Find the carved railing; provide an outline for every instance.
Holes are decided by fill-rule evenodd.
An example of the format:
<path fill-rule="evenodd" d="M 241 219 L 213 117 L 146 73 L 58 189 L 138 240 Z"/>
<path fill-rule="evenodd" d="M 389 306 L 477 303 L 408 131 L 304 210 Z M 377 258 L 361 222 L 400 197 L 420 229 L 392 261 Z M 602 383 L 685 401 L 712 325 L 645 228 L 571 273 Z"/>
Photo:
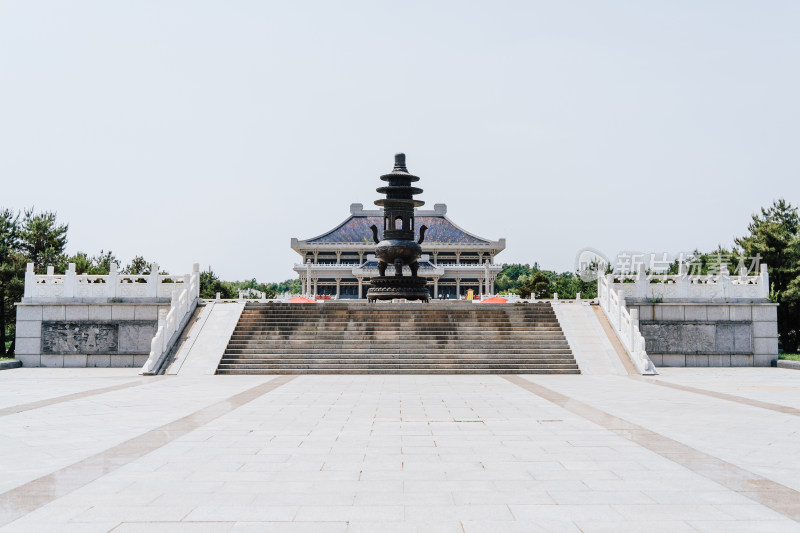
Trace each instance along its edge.
<path fill-rule="evenodd" d="M 769 281 L 767 265 L 761 264 L 759 275 L 749 276 L 744 270 L 737 275 L 729 275 L 726 265 L 721 267 L 721 273 L 704 275 L 687 275 L 686 264 L 681 262 L 678 275 L 646 275 L 644 265 L 640 265 L 637 273 L 612 275 L 611 286 L 618 291 L 624 290 L 625 297 L 649 300 L 656 302 L 683 299 L 716 300 L 743 299 L 759 300 L 769 298 Z"/>
<path fill-rule="evenodd" d="M 52 266 L 47 267 L 47 273 L 43 275 L 35 274 L 33 263 L 28 263 L 25 277 L 24 298 L 37 299 L 72 298 L 94 298 L 98 299 L 125 298 L 170 298 L 176 289 L 181 290 L 189 284 L 191 275 L 187 274 L 178 276 L 158 274 L 158 264 L 151 265 L 151 274 L 141 275 L 131 275 L 118 272 L 116 263 L 112 263 L 109 275 L 100 275 L 76 274 L 75 264 L 69 263 L 66 274 L 56 275 Z M 198 291 L 195 297 L 200 295 Z"/>
<path fill-rule="evenodd" d="M 598 300 L 604 313 L 629 357 L 640 374 L 647 375 L 658 374 L 645 349 L 645 340 L 639 329 L 638 309 L 627 310 L 625 303 L 625 291 L 614 287 L 612 274 L 598 277 Z"/>
<path fill-rule="evenodd" d="M 145 375 L 153 375 L 160 371 L 165 359 L 196 307 L 199 296 L 199 264 L 194 264 L 193 272 L 189 277 L 189 282 L 184 286 L 175 286 L 172 294 L 170 310 L 159 310 L 158 328 L 151 342 L 151 350 L 147 361 L 140 372 Z"/>

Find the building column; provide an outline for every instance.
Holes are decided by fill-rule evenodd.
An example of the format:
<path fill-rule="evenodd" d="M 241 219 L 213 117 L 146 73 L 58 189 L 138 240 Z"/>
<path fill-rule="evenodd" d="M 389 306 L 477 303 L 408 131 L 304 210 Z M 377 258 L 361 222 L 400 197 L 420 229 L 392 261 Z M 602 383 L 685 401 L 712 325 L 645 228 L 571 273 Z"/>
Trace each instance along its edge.
<path fill-rule="evenodd" d="M 319 254 L 318 250 L 314 250 L 313 253 L 314 260 L 314 264 L 318 264 L 318 254 Z"/>
<path fill-rule="evenodd" d="M 341 280 L 342 279 L 337 277 L 336 280 L 336 296 L 337 300 L 340 296 Z"/>
<path fill-rule="evenodd" d="M 456 257 L 456 264 L 460 264 L 460 251 L 456 251 L 455 253 Z"/>
<path fill-rule="evenodd" d="M 434 277 L 433 280 L 433 297 L 434 299 L 438 298 L 438 277 Z"/>
<path fill-rule="evenodd" d="M 359 256 L 359 264 L 363 264 L 364 260 L 364 251 L 360 251 L 358 252 Z"/>
<path fill-rule="evenodd" d="M 484 284 L 485 288 L 484 290 L 485 294 L 490 295 L 490 284 L 491 274 L 489 268 L 489 262 L 487 259 L 484 265 Z"/>
<path fill-rule="evenodd" d="M 457 276 L 456 279 L 456 299 L 460 299 L 461 294 L 460 293 L 460 276 Z"/>
<path fill-rule="evenodd" d="M 336 252 L 337 264 L 341 264 L 341 257 L 342 251 L 340 250 L 336 250 Z"/>
<path fill-rule="evenodd" d="M 433 261 L 434 265 L 438 265 L 438 251 L 434 250 L 432 253 L 433 257 Z"/>
<path fill-rule="evenodd" d="M 308 259 L 306 263 L 306 267 L 305 286 L 306 290 L 303 294 L 306 296 L 310 295 L 312 290 L 311 285 L 312 274 L 311 276 L 311 259 Z"/>
<path fill-rule="evenodd" d="M 363 278 L 362 277 L 358 277 L 358 298 L 361 299 L 363 298 L 362 293 L 363 282 Z"/>
<path fill-rule="evenodd" d="M 306 279 L 303 277 L 301 277 L 301 294 L 305 296 L 306 295 L 308 294 L 306 290 Z"/>
<path fill-rule="evenodd" d="M 313 296 L 316 297 L 318 293 L 318 278 L 315 277 L 313 280 Z"/>

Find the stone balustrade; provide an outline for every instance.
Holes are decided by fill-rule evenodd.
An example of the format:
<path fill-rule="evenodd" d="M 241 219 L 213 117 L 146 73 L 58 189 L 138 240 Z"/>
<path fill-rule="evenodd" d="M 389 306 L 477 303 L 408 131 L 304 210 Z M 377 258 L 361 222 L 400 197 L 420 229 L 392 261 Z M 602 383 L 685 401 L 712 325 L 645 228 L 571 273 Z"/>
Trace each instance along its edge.
<path fill-rule="evenodd" d="M 144 376 L 158 373 L 166 357 L 173 346 L 197 305 L 197 301 L 199 297 L 199 265 L 195 264 L 187 284 L 181 286 L 173 284 L 173 291 L 171 297 L 171 305 L 169 310 L 163 310 L 159 311 L 158 328 L 151 342 L 151 348 L 149 356 L 141 372 Z"/>
<path fill-rule="evenodd" d="M 35 274 L 33 263 L 28 263 L 26 272 L 23 302 L 62 299 L 104 299 L 171 298 L 174 290 L 181 290 L 190 284 L 192 275 L 163 275 L 158 273 L 158 264 L 152 264 L 151 274 L 143 275 L 125 274 L 118 272 L 116 263 L 112 263 L 110 273 L 105 275 L 76 274 L 75 264 L 69 263 L 66 274 L 56 275 L 52 266 L 48 266 L 46 275 Z M 199 297 L 199 282 L 192 296 Z"/>
<path fill-rule="evenodd" d="M 707 301 L 722 300 L 766 300 L 769 296 L 769 281 L 767 265 L 761 264 L 759 275 L 749 276 L 744 270 L 738 275 L 728 275 L 727 267 L 723 265 L 719 274 L 699 275 L 688 275 L 686 263 L 680 263 L 678 275 L 645 274 L 644 265 L 639 265 L 639 272 L 631 274 L 607 274 L 604 279 L 617 291 L 624 292 L 624 297 L 657 302 L 682 299 Z"/>
<path fill-rule="evenodd" d="M 658 374 L 646 351 L 646 342 L 639 329 L 638 311 L 634 309 L 629 311 L 626 306 L 624 293 L 614 288 L 612 275 L 598 277 L 598 299 L 601 307 L 625 350 L 639 373 L 645 375 L 651 375 Z"/>

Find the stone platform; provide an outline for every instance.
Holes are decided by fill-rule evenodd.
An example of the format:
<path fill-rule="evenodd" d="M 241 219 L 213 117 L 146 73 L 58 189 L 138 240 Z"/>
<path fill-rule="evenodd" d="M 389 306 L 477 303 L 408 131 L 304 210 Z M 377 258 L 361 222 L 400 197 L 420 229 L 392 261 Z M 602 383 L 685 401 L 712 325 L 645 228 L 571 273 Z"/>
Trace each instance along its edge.
<path fill-rule="evenodd" d="M 796 371 L 771 368 L 705 369 L 664 369 L 660 377 L 596 376 L 384 376 L 137 376 L 135 369 L 20 369 L 0 373 L 0 531 L 19 532 L 320 532 L 428 531 L 445 532 L 767 532 L 800 531 L 800 466 L 795 457 L 800 443 L 800 388 Z"/>

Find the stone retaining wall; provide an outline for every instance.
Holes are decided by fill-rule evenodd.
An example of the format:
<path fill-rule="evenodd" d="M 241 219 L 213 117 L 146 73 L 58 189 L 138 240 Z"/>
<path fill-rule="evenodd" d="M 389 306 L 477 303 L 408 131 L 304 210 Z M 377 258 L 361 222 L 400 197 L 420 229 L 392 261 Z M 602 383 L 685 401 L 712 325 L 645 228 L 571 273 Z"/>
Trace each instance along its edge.
<path fill-rule="evenodd" d="M 669 302 L 655 303 L 627 300 L 629 309 L 639 309 L 639 328 L 646 341 L 646 350 L 655 365 L 664 367 L 679 366 L 709 367 L 734 366 L 773 366 L 778 357 L 777 304 L 769 302 L 735 302 L 723 303 Z"/>
<path fill-rule="evenodd" d="M 66 303 L 18 303 L 17 311 L 15 354 L 25 367 L 141 367 L 146 361 L 150 351 L 150 343 L 157 329 L 159 310 L 169 311 L 169 301 L 165 299 L 151 299 L 146 301 L 111 303 L 70 302 Z"/>

